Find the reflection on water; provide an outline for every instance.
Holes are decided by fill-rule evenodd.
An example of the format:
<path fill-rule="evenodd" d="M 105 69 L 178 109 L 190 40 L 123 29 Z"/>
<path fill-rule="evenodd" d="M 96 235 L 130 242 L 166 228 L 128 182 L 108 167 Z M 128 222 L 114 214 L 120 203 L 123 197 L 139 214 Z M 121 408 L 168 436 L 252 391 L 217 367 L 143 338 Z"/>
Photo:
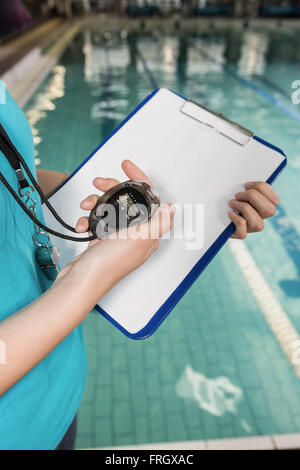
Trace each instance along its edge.
<path fill-rule="evenodd" d="M 94 103 L 94 104 L 91 110 L 91 119 L 96 121 L 101 122 L 101 119 L 105 118 L 109 119 L 122 121 L 125 117 L 125 114 L 115 111 L 115 107 L 108 102 L 107 103 L 103 103 L 99 102 L 100 103 Z"/>
<path fill-rule="evenodd" d="M 259 75 L 263 75 L 265 69 L 266 59 L 266 53 L 268 49 L 268 45 L 269 41 L 267 36 L 265 34 L 254 32 L 247 32 L 244 37 L 244 40 L 241 49 L 240 58 L 238 64 L 238 71 L 243 75 L 250 76 L 254 74 Z"/>
<path fill-rule="evenodd" d="M 31 127 L 35 146 L 35 164 L 38 165 L 42 162 L 38 157 L 39 153 L 37 147 L 42 141 L 42 137 L 40 137 L 37 124 L 41 119 L 45 119 L 47 115 L 47 112 L 55 110 L 55 100 L 64 96 L 65 92 L 65 75 L 66 71 L 65 67 L 61 65 L 58 65 L 53 68 L 53 75 L 46 88 L 43 92 L 38 94 L 33 106 L 26 112 L 26 115 Z"/>
<path fill-rule="evenodd" d="M 242 390 L 231 382 L 228 377 L 222 376 L 212 379 L 208 378 L 204 374 L 197 372 L 188 364 L 176 385 L 176 392 L 179 397 L 192 400 L 196 402 L 198 407 L 216 416 L 221 416 L 228 412 L 236 415 L 238 404 L 241 400 L 243 395 Z"/>
<path fill-rule="evenodd" d="M 128 111 L 128 101 L 126 98 L 126 87 L 124 84 L 123 75 L 130 63 L 130 55 L 125 40 L 127 36 L 122 33 L 118 41 L 108 32 L 102 37 L 87 30 L 83 35 L 84 72 L 85 80 L 90 86 L 90 92 L 93 97 L 101 99 L 94 102 L 91 109 L 90 118 L 94 121 L 101 123 L 105 120 L 113 122 L 120 122 L 125 118 Z"/>
<path fill-rule="evenodd" d="M 128 65 L 130 60 L 128 50 L 125 43 L 121 43 L 115 44 L 112 40 L 108 41 L 106 40 L 100 41 L 96 35 L 93 38 L 90 31 L 84 31 L 84 43 L 83 52 L 85 56 L 85 62 L 84 69 L 86 81 L 95 84 L 99 83 L 102 74 L 106 74 L 109 70 L 115 67 L 122 68 L 126 68 Z"/>

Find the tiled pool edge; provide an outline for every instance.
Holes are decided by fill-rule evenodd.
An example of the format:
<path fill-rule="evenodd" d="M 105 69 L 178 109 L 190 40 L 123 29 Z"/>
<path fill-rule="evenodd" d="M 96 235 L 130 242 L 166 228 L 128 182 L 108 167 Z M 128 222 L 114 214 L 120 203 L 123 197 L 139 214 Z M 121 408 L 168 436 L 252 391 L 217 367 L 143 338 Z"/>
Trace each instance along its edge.
<path fill-rule="evenodd" d="M 285 434 L 262 436 L 256 436 L 237 438 L 214 439 L 212 440 L 173 442 L 155 443 L 139 445 L 112 447 L 105 447 L 82 449 L 80 450 L 277 450 L 300 449 L 300 433 L 295 433 L 293 434 Z"/>
<path fill-rule="evenodd" d="M 63 31 L 56 41 L 49 48 L 45 53 L 44 53 L 38 45 L 17 62 L 13 67 L 3 74 L 2 79 L 6 85 L 14 99 L 16 100 L 21 108 L 24 108 L 27 103 L 33 95 L 43 80 L 47 77 L 51 70 L 56 64 L 68 45 L 79 30 L 79 22 L 75 23 L 70 23 Z"/>

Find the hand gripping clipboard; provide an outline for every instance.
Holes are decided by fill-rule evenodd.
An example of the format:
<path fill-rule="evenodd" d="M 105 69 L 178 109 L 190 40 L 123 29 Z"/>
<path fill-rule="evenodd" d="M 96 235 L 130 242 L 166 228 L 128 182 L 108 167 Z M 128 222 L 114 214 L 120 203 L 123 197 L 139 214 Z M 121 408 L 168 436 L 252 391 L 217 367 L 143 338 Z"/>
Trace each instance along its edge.
<path fill-rule="evenodd" d="M 162 201 L 180 204 L 202 204 L 204 227 L 202 248 L 186 250 L 187 239 L 161 240 L 160 248 L 144 265 L 124 279 L 107 294 L 95 308 L 128 337 L 140 340 L 151 335 L 167 316 L 235 230 L 228 216 L 228 202 L 247 181 L 266 181 L 271 183 L 286 164 L 286 157 L 281 150 L 257 137 L 250 131 L 194 102 L 188 100 L 167 89 L 159 89 L 149 95 L 70 177 L 49 199 L 61 216 L 73 227 L 79 217 L 87 214 L 79 208 L 80 203 L 87 195 L 96 192 L 91 182 L 95 176 L 113 177 L 123 181 L 125 177 L 121 169 L 121 162 L 127 158 L 137 164 L 153 181 Z M 68 241 L 52 237 L 62 256 L 61 267 L 86 248 L 86 244 Z M 56 221 L 48 210 L 44 208 L 46 225 L 68 234 Z M 177 217 L 181 217 L 177 210 L 174 225 L 178 223 Z"/>

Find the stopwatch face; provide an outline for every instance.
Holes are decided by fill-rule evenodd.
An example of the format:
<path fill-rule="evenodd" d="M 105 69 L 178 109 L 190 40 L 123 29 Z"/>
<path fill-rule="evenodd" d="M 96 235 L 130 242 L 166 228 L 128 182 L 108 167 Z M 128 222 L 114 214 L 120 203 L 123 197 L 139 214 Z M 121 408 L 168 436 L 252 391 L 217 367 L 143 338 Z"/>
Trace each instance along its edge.
<path fill-rule="evenodd" d="M 126 217 L 129 219 L 133 219 L 138 216 L 140 215 L 140 211 L 132 195 L 131 195 L 127 192 L 124 194 L 120 194 L 118 198 L 119 206 L 119 211 L 122 210 L 126 212 Z"/>
<path fill-rule="evenodd" d="M 89 219 L 91 232 L 100 239 L 104 238 L 111 233 L 128 227 L 134 225 L 145 222 L 150 218 L 153 212 L 153 205 L 159 206 L 159 200 L 157 196 L 153 194 L 149 185 L 145 183 L 129 182 L 120 184 L 100 197 L 95 207 L 91 213 Z"/>
<path fill-rule="evenodd" d="M 143 221 L 148 220 L 148 213 L 149 205 L 147 201 L 143 195 L 137 189 L 133 188 L 124 188 L 113 195 L 107 202 L 107 203 L 112 205 L 115 209 L 116 213 L 116 229 L 123 228 L 130 225 L 136 218 L 139 218 L 139 224 Z"/>

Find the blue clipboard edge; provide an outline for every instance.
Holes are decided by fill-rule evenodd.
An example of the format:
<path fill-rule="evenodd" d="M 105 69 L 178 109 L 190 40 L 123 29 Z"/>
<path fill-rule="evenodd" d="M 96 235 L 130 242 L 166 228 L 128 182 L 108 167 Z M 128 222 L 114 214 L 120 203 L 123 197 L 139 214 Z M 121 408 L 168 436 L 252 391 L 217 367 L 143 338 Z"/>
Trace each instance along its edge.
<path fill-rule="evenodd" d="M 196 280 L 235 231 L 234 223 L 230 223 L 204 255 L 200 259 L 181 283 L 158 310 L 145 327 L 136 333 L 130 333 L 117 322 L 103 309 L 96 304 L 95 309 L 114 325 L 118 329 L 129 338 L 138 340 L 145 339 L 153 334 Z M 122 122 L 74 171 L 67 179 L 53 194 L 71 179 L 99 149 L 131 119 L 160 89 L 157 89 L 150 93 Z M 268 178 L 267 183 L 271 184 L 286 165 L 287 161 L 287 157 L 281 149 L 258 137 L 254 136 L 253 138 L 262 144 L 280 153 L 285 158 L 282 162 L 270 177 Z M 186 98 L 171 90 L 175 94 L 186 100 Z"/>

